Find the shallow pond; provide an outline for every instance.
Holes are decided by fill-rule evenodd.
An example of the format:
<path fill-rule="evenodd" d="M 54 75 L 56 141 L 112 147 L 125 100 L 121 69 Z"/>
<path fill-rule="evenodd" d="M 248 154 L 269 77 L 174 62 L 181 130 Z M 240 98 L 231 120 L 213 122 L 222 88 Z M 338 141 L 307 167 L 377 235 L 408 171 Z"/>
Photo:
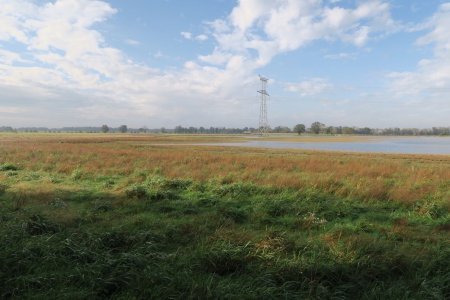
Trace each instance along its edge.
<path fill-rule="evenodd" d="M 362 141 L 340 142 L 293 142 L 271 141 L 263 141 L 253 140 L 246 142 L 213 144 L 215 145 L 266 148 L 299 149 L 318 150 L 341 151 L 364 152 L 393 153 L 416 154 L 450 154 L 450 137 L 377 137 L 375 138 Z"/>

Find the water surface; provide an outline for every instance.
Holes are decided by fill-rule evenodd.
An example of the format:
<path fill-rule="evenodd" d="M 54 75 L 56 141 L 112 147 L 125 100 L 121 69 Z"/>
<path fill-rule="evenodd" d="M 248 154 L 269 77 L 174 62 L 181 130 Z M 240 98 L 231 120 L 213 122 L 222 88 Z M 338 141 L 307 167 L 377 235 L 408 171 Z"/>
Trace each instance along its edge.
<path fill-rule="evenodd" d="M 446 154 L 450 155 L 450 137 L 378 137 L 364 141 L 334 142 L 293 142 L 271 141 L 253 140 L 245 142 L 233 143 L 222 143 L 214 145 L 266 148 L 297 149 L 317 150 L 363 152 L 393 153 L 416 154 Z"/>

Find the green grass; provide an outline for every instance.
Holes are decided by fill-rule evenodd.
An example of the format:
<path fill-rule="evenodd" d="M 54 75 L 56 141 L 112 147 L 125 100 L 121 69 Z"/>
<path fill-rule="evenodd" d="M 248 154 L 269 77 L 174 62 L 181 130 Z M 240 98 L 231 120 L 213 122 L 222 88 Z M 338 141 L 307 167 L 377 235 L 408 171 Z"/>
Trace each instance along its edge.
<path fill-rule="evenodd" d="M 365 201 L 329 194 L 316 189 L 277 188 L 243 183 L 228 183 L 220 180 L 198 181 L 187 179 L 170 179 L 160 176 L 137 172 L 131 176 L 89 176 L 79 171 L 66 175 L 6 167 L 1 169 L 0 200 L 0 298 L 68 299 L 102 298 L 127 299 L 131 298 L 184 299 L 188 298 L 265 299 L 279 298 L 332 299 L 450 299 L 450 218 L 447 207 L 432 199 L 425 199 L 411 206 L 391 201 Z"/>
<path fill-rule="evenodd" d="M 0 171 L 17 171 L 19 169 L 16 165 L 9 163 L 5 163 L 0 165 Z"/>

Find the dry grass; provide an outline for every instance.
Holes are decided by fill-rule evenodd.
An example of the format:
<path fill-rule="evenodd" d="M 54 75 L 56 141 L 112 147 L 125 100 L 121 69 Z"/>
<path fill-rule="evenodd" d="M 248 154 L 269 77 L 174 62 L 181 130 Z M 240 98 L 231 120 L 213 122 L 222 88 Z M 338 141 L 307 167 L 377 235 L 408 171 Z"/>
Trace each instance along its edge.
<path fill-rule="evenodd" d="M 258 184 L 299 189 L 313 188 L 344 197 L 348 196 L 365 200 L 400 201 L 404 203 L 413 203 L 419 200 L 432 197 L 445 203 L 450 203 L 450 156 L 426 155 L 399 155 L 343 153 L 285 150 L 275 150 L 183 145 L 175 146 L 154 144 L 169 143 L 184 143 L 222 141 L 228 137 L 220 136 L 104 135 L 79 135 L 25 134 L 21 135 L 0 135 L 0 163 L 12 163 L 27 170 L 63 173 L 69 175 L 74 173 L 83 179 L 103 175 L 128 175 L 132 183 L 135 174 L 140 172 L 145 174 L 156 173 L 172 178 L 190 178 L 203 181 L 214 179 L 232 182 L 244 181 Z M 136 142 L 145 142 L 145 145 L 137 145 Z"/>

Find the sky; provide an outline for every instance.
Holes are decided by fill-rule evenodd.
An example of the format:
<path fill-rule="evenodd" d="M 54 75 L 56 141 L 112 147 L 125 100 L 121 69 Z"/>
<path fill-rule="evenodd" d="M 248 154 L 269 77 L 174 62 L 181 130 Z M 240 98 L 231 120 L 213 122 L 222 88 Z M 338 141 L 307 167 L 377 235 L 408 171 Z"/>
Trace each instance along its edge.
<path fill-rule="evenodd" d="M 268 120 L 271 126 L 293 126 L 299 123 L 310 124 L 316 121 L 335 126 L 351 126 L 380 128 L 450 126 L 450 1 L 434 0 L 173 0 L 0 0 L 0 126 L 41 126 L 45 127 L 119 125 L 153 128 L 183 126 L 257 127 L 259 118 L 259 74 L 269 78 Z"/>

